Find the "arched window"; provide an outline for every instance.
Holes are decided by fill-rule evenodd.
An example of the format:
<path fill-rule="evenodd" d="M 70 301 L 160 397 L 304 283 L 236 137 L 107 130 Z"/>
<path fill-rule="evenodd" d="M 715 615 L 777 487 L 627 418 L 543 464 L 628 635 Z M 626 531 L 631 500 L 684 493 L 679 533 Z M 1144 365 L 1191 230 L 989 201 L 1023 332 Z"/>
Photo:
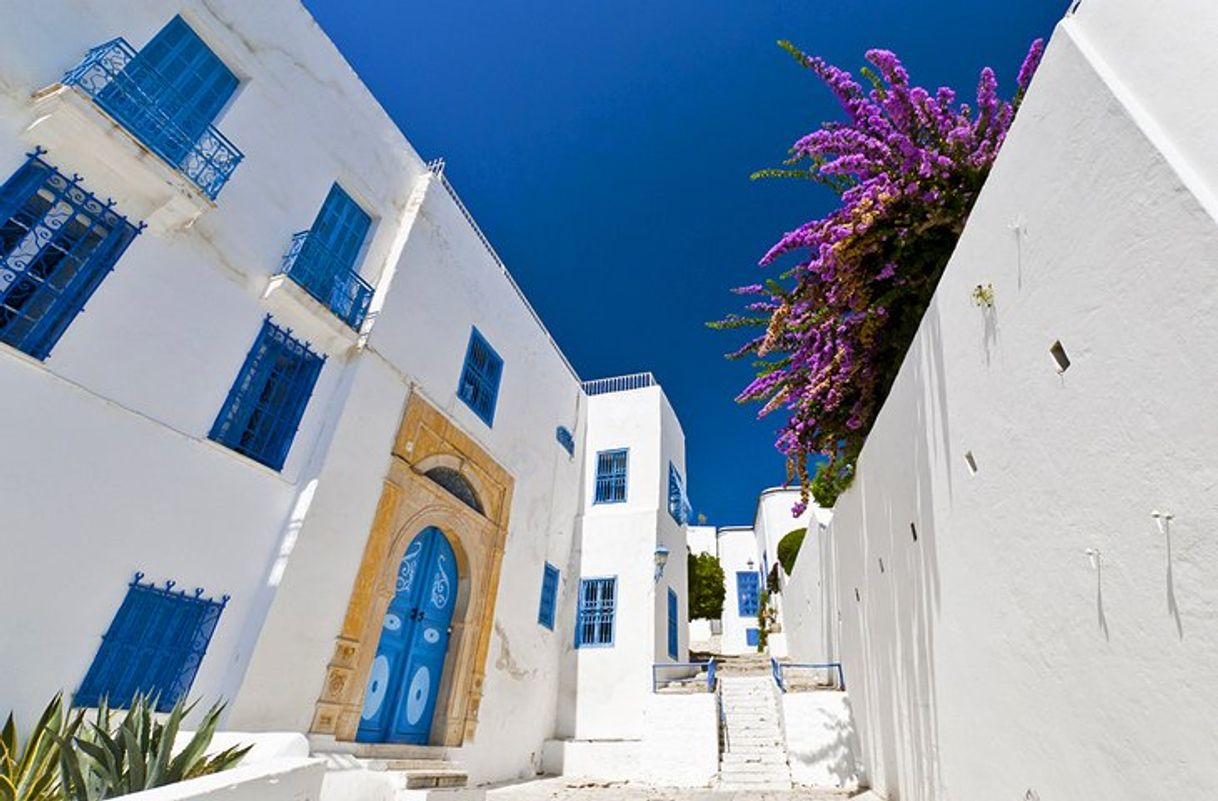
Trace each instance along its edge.
<path fill-rule="evenodd" d="M 454 469 L 440 466 L 426 471 L 425 475 L 466 505 L 480 514 L 483 514 L 483 507 L 472 486 L 460 472 Z"/>

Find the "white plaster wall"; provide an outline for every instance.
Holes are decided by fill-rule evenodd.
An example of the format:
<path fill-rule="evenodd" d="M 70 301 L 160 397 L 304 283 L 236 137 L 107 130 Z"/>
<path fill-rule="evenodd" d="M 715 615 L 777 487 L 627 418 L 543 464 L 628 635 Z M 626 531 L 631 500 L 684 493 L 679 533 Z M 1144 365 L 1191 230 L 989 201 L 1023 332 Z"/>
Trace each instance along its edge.
<path fill-rule="evenodd" d="M 808 525 L 808 530 L 791 575 L 785 579 L 781 599 L 784 631 L 788 655 L 792 661 L 806 663 L 825 663 L 837 660 L 833 635 L 837 625 L 837 611 L 833 581 L 834 576 L 827 557 L 830 511 L 817 509 Z"/>
<path fill-rule="evenodd" d="M 243 632 L 264 613 L 266 573 L 298 497 L 313 475 L 348 368 L 347 356 L 333 352 L 322 372 L 283 471 L 276 474 L 205 439 L 266 311 L 259 298 L 294 232 L 309 226 L 331 182 L 339 177 L 378 220 L 360 269 L 374 282 L 391 258 L 400 212 L 423 171 L 423 164 L 298 4 L 278 0 L 262 4 L 179 2 L 50 3 L 0 6 L 0 26 L 12 32 L 0 57 L 0 175 L 7 177 L 47 131 L 30 98 L 35 91 L 54 83 L 93 46 L 121 34 L 138 47 L 179 10 L 245 81 L 218 125 L 247 155 L 214 208 L 187 229 L 149 230 L 138 237 L 43 364 L 0 347 L 3 466 L 7 523 L 0 531 L 0 549 L 13 557 L 0 562 L 0 584 L 17 594 L 44 593 L 47 580 L 72 591 L 51 593 L 36 611 L 10 606 L 0 617 L 0 659 L 24 668 L 7 683 L 2 703 L 28 718 L 57 688 L 76 689 L 136 569 L 153 579 L 232 595 L 193 687 L 203 697 L 230 696 L 250 654 Z M 147 206 L 139 190 L 96 160 L 97 142 L 124 136 L 100 127 L 74 132 L 45 157 L 64 172 L 81 172 L 85 186 L 129 213 Z"/>
<path fill-rule="evenodd" d="M 1218 264 L 1212 168 L 1200 166 L 1216 106 L 1194 89 L 1212 59 L 1218 19 L 1212 7 L 1186 2 L 1085 2 L 1079 15 L 1059 26 L 1019 118 L 975 209 L 860 459 L 857 481 L 838 501 L 828 541 L 842 614 L 841 651 L 872 786 L 902 799 L 1202 797 L 1218 786 L 1217 688 L 1211 678 L 1218 638 L 1213 610 L 1218 604 L 1214 439 L 1207 401 L 1218 394 L 1218 300 L 1213 277 Z M 992 282 L 996 307 L 986 312 L 971 303 L 971 289 Z M 1060 339 L 1073 364 L 1059 375 L 1048 348 Z M 1151 510 L 1173 513 L 1169 537 L 1158 530 Z M 1088 548 L 1100 550 L 1099 571 L 1088 562 Z M 966 451 L 976 457 L 976 475 L 965 466 Z"/>
<path fill-rule="evenodd" d="M 811 787 L 857 789 L 863 775 L 858 764 L 859 746 L 849 698 L 845 692 L 818 691 L 785 693 L 780 696 L 785 740 L 792 779 L 796 784 Z"/>
<path fill-rule="evenodd" d="M 632 782 L 669 787 L 706 787 L 718 773 L 718 714 L 714 695 L 709 694 L 651 695 L 643 701 L 643 728 L 638 738 L 625 740 L 551 740 L 546 743 L 544 765 L 547 774 L 560 774 L 570 779 L 620 781 L 627 776 Z"/>
<path fill-rule="evenodd" d="M 583 498 L 577 554 L 573 559 L 571 593 L 562 612 L 564 660 L 557 735 L 578 739 L 640 738 L 643 728 L 643 703 L 651 694 L 653 663 L 670 661 L 666 653 L 666 589 L 670 584 L 678 588 L 682 658 L 687 645 L 683 592 L 686 568 L 681 558 L 670 558 L 661 581 L 655 581 L 655 549 L 662 543 L 678 556 L 684 551 L 684 532 L 667 513 L 668 459 L 672 459 L 683 472 L 683 437 L 660 386 L 588 397 L 588 424 L 584 455 Z M 579 577 L 618 577 L 615 640 L 612 647 L 574 647 L 573 637 Z M 594 505 L 597 452 L 629 447 L 626 502 Z"/>
<path fill-rule="evenodd" d="M 756 615 L 740 616 L 739 611 L 739 602 L 737 586 L 737 572 L 749 571 L 748 561 L 753 561 L 752 571 L 759 571 L 759 557 L 755 532 L 751 527 L 721 527 L 718 531 L 718 547 L 720 561 L 724 571 L 727 585 L 723 613 L 721 652 L 725 654 L 756 653 L 756 647 L 747 645 L 746 629 L 757 627 Z"/>

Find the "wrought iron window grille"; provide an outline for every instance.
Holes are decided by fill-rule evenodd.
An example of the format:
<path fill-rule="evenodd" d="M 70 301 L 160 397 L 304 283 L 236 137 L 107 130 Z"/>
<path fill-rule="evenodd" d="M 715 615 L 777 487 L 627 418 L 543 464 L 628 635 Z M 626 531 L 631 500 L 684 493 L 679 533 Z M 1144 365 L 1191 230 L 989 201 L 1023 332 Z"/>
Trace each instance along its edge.
<path fill-rule="evenodd" d="M 625 502 L 627 497 L 628 449 L 619 449 L 598 452 L 594 501 L 595 504 Z"/>
<path fill-rule="evenodd" d="M 579 603 L 576 630 L 576 647 L 608 647 L 614 645 L 614 628 L 616 609 L 616 577 L 581 579 Z"/>
<path fill-rule="evenodd" d="M 223 595 L 219 600 L 204 596 L 202 587 L 189 592 L 175 589 L 175 582 L 168 579 L 161 588 L 151 582 L 142 584 L 144 573 L 136 572 L 127 592 L 73 701 L 79 707 L 97 706 L 104 698 L 112 707 L 126 707 L 137 693 L 156 696 L 158 711 L 166 712 L 189 691 L 220 617 L 231 596 Z"/>
<path fill-rule="evenodd" d="M 82 186 L 80 175 L 66 175 L 41 158 L 45 151 L 39 147 L 27 155 L 27 162 L 0 187 L 0 340 L 40 360 L 46 357 L 132 241 L 144 228 L 144 223 L 133 224 L 115 210 L 113 200 L 102 201 Z"/>

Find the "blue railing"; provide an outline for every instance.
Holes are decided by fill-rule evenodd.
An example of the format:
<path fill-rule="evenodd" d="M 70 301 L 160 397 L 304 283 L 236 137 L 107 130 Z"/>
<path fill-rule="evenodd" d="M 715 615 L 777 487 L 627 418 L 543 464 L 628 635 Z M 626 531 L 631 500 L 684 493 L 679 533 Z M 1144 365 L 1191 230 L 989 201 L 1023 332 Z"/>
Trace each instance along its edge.
<path fill-rule="evenodd" d="M 310 231 L 301 231 L 294 235 L 288 252 L 284 258 L 282 270 L 307 292 L 324 305 L 353 329 L 359 330 L 366 316 L 373 292 L 372 286 L 344 264 Z"/>
<path fill-rule="evenodd" d="M 583 386 L 585 393 L 589 395 L 595 395 L 639 389 L 654 386 L 658 384 L 652 373 L 646 372 L 621 376 L 584 381 Z"/>
<path fill-rule="evenodd" d="M 659 691 L 659 671 L 664 669 L 689 668 L 705 669 L 707 675 L 706 684 L 707 692 L 711 693 L 715 692 L 716 682 L 716 664 L 714 658 L 705 662 L 665 663 L 652 664 L 652 675 L 653 693 Z"/>
<path fill-rule="evenodd" d="M 213 126 L 181 114 L 188 104 L 167 80 L 146 65 L 134 70 L 128 69 L 138 52 L 120 37 L 89 50 L 82 62 L 65 75 L 62 83 L 77 87 L 149 149 L 192 182 L 211 200 L 215 199 L 242 159 L 244 155 Z"/>
<path fill-rule="evenodd" d="M 837 688 L 844 691 L 846 687 L 843 668 L 840 662 L 820 663 L 781 663 L 771 657 L 771 666 L 774 679 L 781 692 L 786 692 L 786 682 L 784 671 L 790 669 L 818 669 L 835 670 L 837 675 Z"/>

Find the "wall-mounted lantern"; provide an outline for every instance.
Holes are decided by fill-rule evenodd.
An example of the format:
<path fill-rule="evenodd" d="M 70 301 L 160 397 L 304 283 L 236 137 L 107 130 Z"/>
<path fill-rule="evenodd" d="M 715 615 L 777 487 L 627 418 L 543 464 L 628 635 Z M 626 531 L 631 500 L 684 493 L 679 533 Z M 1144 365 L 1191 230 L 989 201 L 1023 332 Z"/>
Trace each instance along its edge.
<path fill-rule="evenodd" d="M 658 545 L 654 554 L 655 571 L 654 578 L 657 583 L 662 576 L 669 557 L 670 551 L 665 545 Z"/>

